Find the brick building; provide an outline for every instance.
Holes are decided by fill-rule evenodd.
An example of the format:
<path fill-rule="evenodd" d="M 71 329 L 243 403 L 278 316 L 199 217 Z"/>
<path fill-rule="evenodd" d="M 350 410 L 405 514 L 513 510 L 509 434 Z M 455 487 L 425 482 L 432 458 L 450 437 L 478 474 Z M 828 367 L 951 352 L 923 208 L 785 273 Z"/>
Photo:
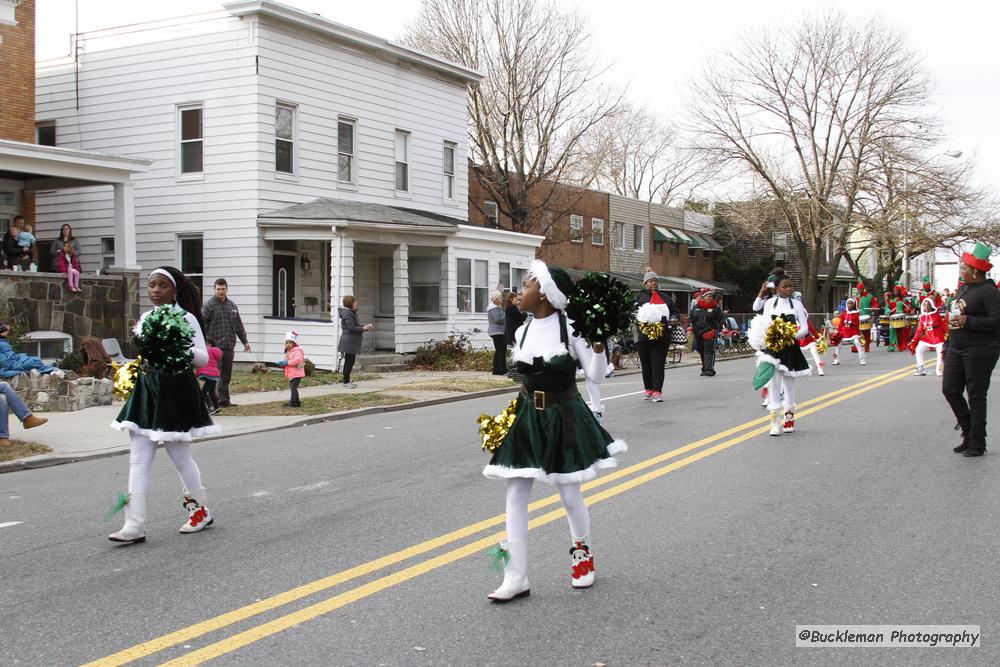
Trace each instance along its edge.
<path fill-rule="evenodd" d="M 608 235 L 609 194 L 563 185 L 552 185 L 556 190 L 549 199 L 548 209 L 539 220 L 535 221 L 526 232 L 545 236 L 545 240 L 535 255 L 547 263 L 569 269 L 608 271 L 610 267 L 610 239 Z M 512 230 L 511 218 L 499 213 L 496 202 L 492 201 L 476 176 L 474 167 L 469 167 L 469 224 Z M 546 198 L 550 190 L 537 194 L 540 200 Z"/>
<path fill-rule="evenodd" d="M 35 143 L 35 0 L 0 0 L 0 71 L 3 83 L 3 99 L 0 105 L 0 140 Z M 34 224 L 34 194 L 24 193 L 0 175 L 0 234 L 5 233 L 14 216 L 19 213 L 24 215 L 29 224 Z"/>

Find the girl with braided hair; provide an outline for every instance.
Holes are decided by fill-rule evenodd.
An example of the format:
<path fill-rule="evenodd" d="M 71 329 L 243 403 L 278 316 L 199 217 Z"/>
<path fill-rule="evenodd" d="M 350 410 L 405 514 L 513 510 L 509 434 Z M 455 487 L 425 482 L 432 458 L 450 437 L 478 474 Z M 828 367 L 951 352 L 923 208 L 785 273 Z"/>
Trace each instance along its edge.
<path fill-rule="evenodd" d="M 207 499 L 199 468 L 191 454 L 191 438 L 220 432 L 212 422 L 192 369 L 181 372 L 170 372 L 153 368 L 144 362 L 137 375 L 133 390 L 111 428 L 130 433 L 130 462 L 127 501 L 124 506 L 125 522 L 121 530 L 108 536 L 110 541 L 131 544 L 145 541 L 146 508 L 151 468 L 158 443 L 162 444 L 175 467 L 183 485 L 182 504 L 189 517 L 179 529 L 180 533 L 191 533 L 203 530 L 214 522 L 206 506 Z M 200 299 L 197 289 L 186 275 L 174 267 L 164 266 L 151 270 L 148 281 L 148 296 L 154 308 L 171 303 L 193 330 L 191 345 L 193 367 L 203 367 L 209 359 L 202 327 Z M 135 330 L 136 335 L 141 336 L 143 322 L 154 310 L 142 314 Z"/>

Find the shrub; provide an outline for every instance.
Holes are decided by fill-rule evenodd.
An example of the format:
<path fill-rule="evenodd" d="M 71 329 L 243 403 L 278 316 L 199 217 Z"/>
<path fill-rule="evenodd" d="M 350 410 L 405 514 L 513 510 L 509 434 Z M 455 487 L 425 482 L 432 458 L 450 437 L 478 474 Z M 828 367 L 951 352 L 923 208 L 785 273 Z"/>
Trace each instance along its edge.
<path fill-rule="evenodd" d="M 412 368 L 426 370 L 467 370 L 486 371 L 492 368 L 492 350 L 473 348 L 471 341 L 472 334 L 479 330 L 474 330 L 470 332 L 452 330 L 446 338 L 440 341 L 432 340 L 417 349 L 409 363 Z"/>
<path fill-rule="evenodd" d="M 84 363 L 82 356 L 79 352 L 71 352 L 55 363 L 56 367 L 65 370 L 70 370 L 78 373 L 83 367 Z"/>
<path fill-rule="evenodd" d="M 315 373 L 316 369 L 315 365 L 310 359 L 306 358 L 304 361 L 304 370 L 307 377 L 311 376 Z"/>
<path fill-rule="evenodd" d="M 22 351 L 22 337 L 29 331 L 24 319 L 17 314 L 10 302 L 4 302 L 0 304 L 0 321 L 6 324 L 10 329 L 6 337 L 11 346 L 17 351 Z"/>

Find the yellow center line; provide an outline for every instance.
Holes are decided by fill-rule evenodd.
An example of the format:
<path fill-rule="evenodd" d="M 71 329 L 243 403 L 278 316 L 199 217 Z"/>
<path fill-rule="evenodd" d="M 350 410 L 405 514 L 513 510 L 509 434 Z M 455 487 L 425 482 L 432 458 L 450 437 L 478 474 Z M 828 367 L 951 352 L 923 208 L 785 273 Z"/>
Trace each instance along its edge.
<path fill-rule="evenodd" d="M 498 532 L 344 592 L 304 608 L 223 639 L 169 661 L 162 663 L 160 667 L 194 667 L 328 613 L 482 551 L 504 536 L 504 532 Z M 592 505 L 623 493 L 768 431 L 768 427 L 760 427 L 647 473 L 587 497 L 587 504 Z M 814 413 L 853 397 L 907 376 L 910 369 L 888 374 L 881 380 L 844 393 L 823 403 L 797 413 L 803 416 Z M 563 508 L 558 508 L 528 521 L 530 530 L 550 523 L 564 516 Z"/>
<path fill-rule="evenodd" d="M 123 665 L 290 603 L 415 557 L 504 523 L 505 514 L 499 514 L 429 540 L 288 590 L 265 599 L 133 646 L 100 659 L 87 663 L 82 667 L 109 667 Z M 704 446 L 769 421 L 765 416 L 728 429 L 605 475 L 581 486 L 584 491 L 594 489 Z M 805 407 L 878 382 L 883 379 L 912 369 L 912 365 L 900 370 L 883 374 L 804 402 L 800 406 Z M 530 513 L 559 502 L 559 494 L 553 494 L 528 505 Z"/>

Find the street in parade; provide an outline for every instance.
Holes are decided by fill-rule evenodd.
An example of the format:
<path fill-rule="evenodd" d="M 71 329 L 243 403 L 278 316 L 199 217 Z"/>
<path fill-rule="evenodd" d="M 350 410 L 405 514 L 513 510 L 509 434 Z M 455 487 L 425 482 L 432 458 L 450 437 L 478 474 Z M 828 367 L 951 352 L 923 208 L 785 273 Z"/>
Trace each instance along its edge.
<path fill-rule="evenodd" d="M 312 2 L 181 0 L 164 7 L 115 0 L 0 0 L 0 234 L 0 561 L 6 574 L 0 601 L 0 666 L 125 665 L 997 665 L 1000 600 L 991 583 L 998 563 L 995 510 L 1000 504 L 991 383 L 1000 353 L 1000 147 L 983 112 L 1000 104 L 999 63 L 987 32 L 1000 10 L 892 2 L 881 8 L 782 1 L 715 8 L 487 0 L 388 0 L 351 8 Z M 663 25 L 711 26 L 667 37 Z"/>

